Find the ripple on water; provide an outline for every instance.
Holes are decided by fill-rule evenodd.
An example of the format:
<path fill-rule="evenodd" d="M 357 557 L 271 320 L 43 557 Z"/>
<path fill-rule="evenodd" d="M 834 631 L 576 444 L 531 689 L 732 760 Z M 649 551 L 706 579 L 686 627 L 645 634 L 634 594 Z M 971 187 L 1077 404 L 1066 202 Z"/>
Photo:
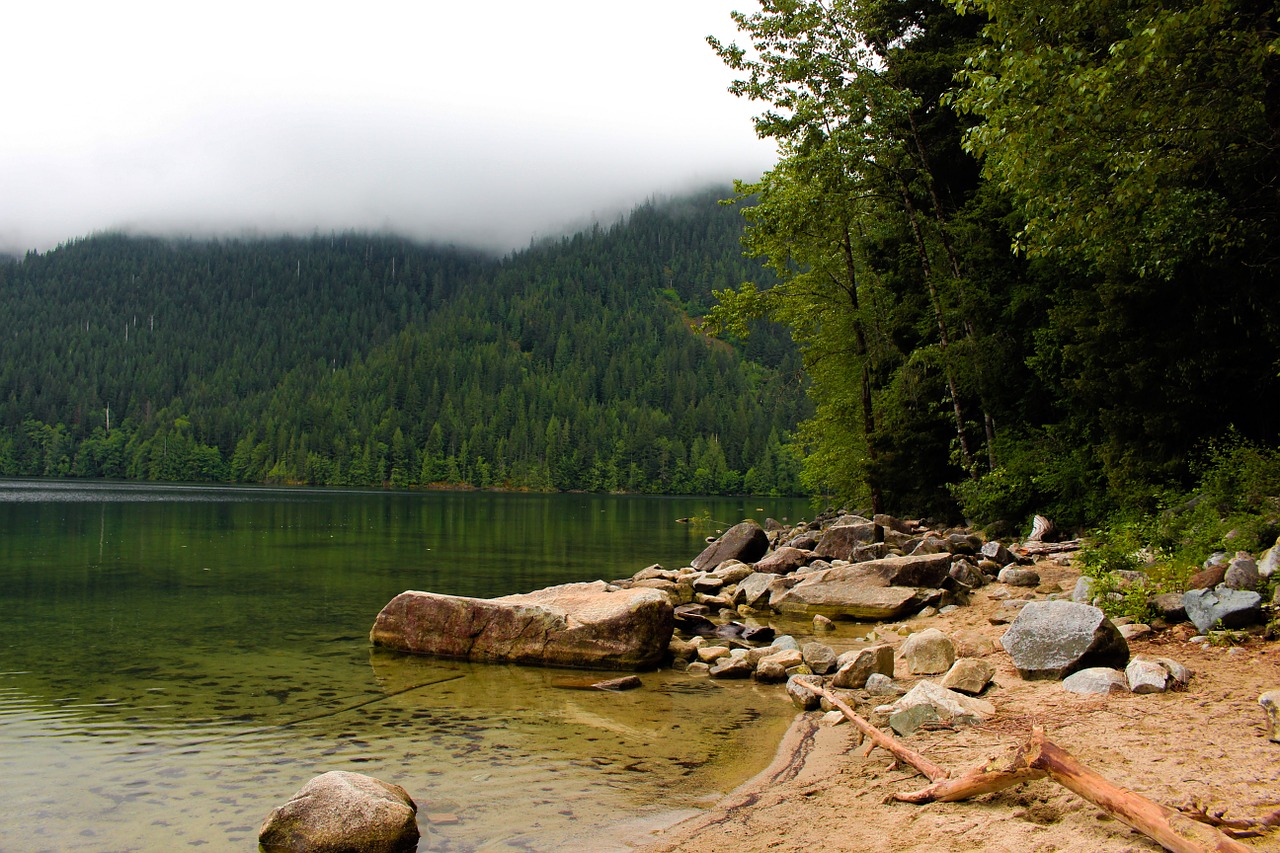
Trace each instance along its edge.
<path fill-rule="evenodd" d="M 418 849 L 439 851 L 580 849 L 585 837 L 595 849 L 624 848 L 625 839 L 684 816 L 713 793 L 727 791 L 764 765 L 791 714 L 777 691 L 742 684 L 726 687 L 667 673 L 644 674 L 645 688 L 625 693 L 556 689 L 560 671 L 420 659 L 361 649 L 346 658 L 359 664 L 324 668 L 308 657 L 262 661 L 252 668 L 232 659 L 221 673 L 208 660 L 198 677 L 155 682 L 163 673 L 102 685 L 100 696 L 81 688 L 74 696 L 48 697 L 31 673 L 0 675 L 0 778 L 6 779 L 5 838 L 18 830 L 57 851 L 164 850 L 209 844 L 210 849 L 251 849 L 261 820 L 315 774 L 336 768 L 364 772 L 402 785 L 417 799 L 424 840 Z M 290 671 L 293 679 L 286 690 L 278 685 Z"/>

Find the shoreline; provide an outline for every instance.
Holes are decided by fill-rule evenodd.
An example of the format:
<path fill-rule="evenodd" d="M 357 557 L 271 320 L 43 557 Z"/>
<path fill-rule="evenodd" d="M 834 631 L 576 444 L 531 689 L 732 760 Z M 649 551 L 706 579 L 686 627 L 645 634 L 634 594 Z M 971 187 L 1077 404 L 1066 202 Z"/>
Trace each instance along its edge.
<path fill-rule="evenodd" d="M 1176 625 L 1130 643 L 1132 652 L 1172 657 L 1194 670 L 1186 691 L 1144 695 L 1081 696 L 1064 691 L 1059 681 L 1024 681 L 997 642 L 1008 626 L 990 622 L 1010 589 L 995 583 L 975 592 L 969 605 L 951 614 L 904 620 L 913 632 L 932 626 L 959 638 L 997 668 L 994 684 L 983 697 L 997 706 L 996 716 L 983 725 L 920 731 L 903 741 L 956 774 L 989 761 L 996 767 L 1004 765 L 1036 724 L 1044 726 L 1055 741 L 1109 780 L 1172 808 L 1194 801 L 1212 813 L 1225 809 L 1228 818 L 1259 818 L 1280 806 L 1280 744 L 1268 742 L 1258 694 L 1280 684 L 1280 643 L 1257 640 L 1233 648 L 1189 644 L 1190 627 Z M 919 789 L 928 781 L 878 749 L 865 756 L 852 725 L 820 722 L 821 712 L 799 713 L 782 738 L 768 766 L 705 810 L 635 841 L 638 853 L 778 851 L 885 853 L 988 851 L 995 853 L 1094 853 L 1100 849 L 1144 853 L 1162 848 L 1049 780 L 1039 780 L 965 802 L 918 805 L 885 801 L 894 793 Z M 1036 561 L 1048 585 L 1069 589 L 1080 572 L 1056 559 Z M 1241 842 L 1258 851 L 1280 851 L 1280 833 Z M 896 648 L 905 637 L 885 632 Z M 898 673 L 903 684 L 921 680 Z"/>

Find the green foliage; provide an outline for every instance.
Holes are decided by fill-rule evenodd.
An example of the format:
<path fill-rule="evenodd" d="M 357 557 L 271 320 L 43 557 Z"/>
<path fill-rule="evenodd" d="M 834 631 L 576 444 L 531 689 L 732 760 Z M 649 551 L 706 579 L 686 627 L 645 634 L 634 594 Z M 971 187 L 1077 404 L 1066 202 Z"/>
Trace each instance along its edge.
<path fill-rule="evenodd" d="M 1178 496 L 1160 516 L 1152 539 L 1158 546 L 1170 550 L 1181 563 L 1198 564 L 1216 551 L 1247 551 L 1256 555 L 1275 544 L 1280 532 L 1280 450 L 1260 446 L 1238 438 L 1212 443 L 1203 454 L 1194 469 L 1199 477 L 1196 487 L 1191 493 Z"/>
<path fill-rule="evenodd" d="M 1275 544 L 1280 531 L 1280 452 L 1237 439 L 1209 446 L 1197 467 L 1198 481 L 1194 491 L 1167 497 L 1173 509 L 1136 516 L 1091 532 L 1088 547 L 1081 552 L 1082 572 L 1094 579 L 1102 608 L 1112 615 L 1146 616 L 1146 602 L 1156 593 L 1185 591 L 1187 580 L 1214 551 L 1246 551 L 1257 557 Z M 1269 601 L 1278 578 L 1271 577 L 1261 591 Z M 1142 571 L 1145 580 L 1136 582 L 1123 576 L 1122 572 Z"/>
<path fill-rule="evenodd" d="M 774 277 L 720 292 L 713 324 L 732 338 L 757 316 L 785 324 L 803 353 L 815 414 L 799 432 L 809 487 L 892 510 L 1016 522 L 1042 511 L 1063 526 L 1092 527 L 1114 512 L 1146 512 L 1191 487 L 1196 450 L 1235 431 L 1262 447 L 1277 445 L 1276 423 L 1263 401 L 1280 395 L 1280 304 L 1273 295 L 1280 264 L 1280 201 L 1273 188 L 1280 163 L 1274 93 L 1280 85 L 1275 9 L 1238 0 L 1201 0 L 1181 5 L 1076 0 L 1050 8 L 1023 0 L 762 2 L 757 13 L 733 15 L 747 44 L 710 44 L 739 77 L 730 91 L 761 103 L 756 132 L 778 143 L 781 160 L 760 182 L 739 189 L 760 199 L 748 214 L 747 253 L 766 258 Z M 1241 542 L 1265 538 L 1271 527 L 1244 518 L 1227 522 Z M 1223 539 L 1226 531 L 1208 531 L 1228 515 L 1193 522 L 1201 539 Z"/>

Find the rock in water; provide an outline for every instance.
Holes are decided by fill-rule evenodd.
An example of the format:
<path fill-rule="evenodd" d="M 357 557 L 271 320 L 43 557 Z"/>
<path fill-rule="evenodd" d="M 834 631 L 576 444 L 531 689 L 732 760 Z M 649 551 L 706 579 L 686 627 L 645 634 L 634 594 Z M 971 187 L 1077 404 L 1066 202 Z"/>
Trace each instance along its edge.
<path fill-rule="evenodd" d="M 1092 667 L 1122 668 L 1129 660 L 1128 645 L 1115 626 L 1098 608 L 1077 602 L 1059 600 L 1027 603 L 1002 638 L 1001 644 L 1010 655 L 1020 675 L 1026 679 L 1061 679 L 1081 669 Z"/>
<path fill-rule="evenodd" d="M 260 828 L 259 841 L 266 853 L 410 853 L 416 849 L 420 834 L 416 822 L 416 805 L 403 788 L 365 775 L 343 771 L 330 771 L 314 778 L 300 789 L 286 804 L 273 810 Z"/>
<path fill-rule="evenodd" d="M 744 521 L 730 528 L 696 557 L 691 564 L 693 568 L 700 570 L 714 569 L 723 562 L 729 560 L 738 560 L 744 563 L 753 563 L 763 557 L 769 547 L 768 536 L 760 525 L 752 521 Z"/>
<path fill-rule="evenodd" d="M 673 632 L 673 609 L 667 597 L 655 589 L 615 589 L 599 581 L 560 585 L 530 593 L 491 599 L 479 599 L 412 591 L 403 592 L 384 607 L 370 632 L 371 643 L 405 652 L 475 660 L 590 668 L 647 669 L 660 663 Z"/>

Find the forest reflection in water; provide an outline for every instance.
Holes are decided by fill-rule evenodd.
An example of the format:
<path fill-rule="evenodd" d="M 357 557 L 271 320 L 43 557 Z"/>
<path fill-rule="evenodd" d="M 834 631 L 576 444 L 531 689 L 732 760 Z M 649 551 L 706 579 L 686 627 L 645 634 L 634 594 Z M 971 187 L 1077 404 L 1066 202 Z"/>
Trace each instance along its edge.
<path fill-rule="evenodd" d="M 157 487 L 113 487 L 86 499 L 9 500 L 0 484 L 0 792 L 0 830 L 7 851 L 253 849 L 260 820 L 314 775 L 334 768 L 363 772 L 403 785 L 419 802 L 422 850 L 555 850 L 592 838 L 594 850 L 620 846 L 640 828 L 674 819 L 764 767 L 792 712 L 777 688 L 720 684 L 666 672 L 644 674 L 644 689 L 620 694 L 562 689 L 566 671 L 424 659 L 369 648 L 366 632 L 381 605 L 406 587 L 495 596 L 565 581 L 629 575 L 636 559 L 684 564 L 701 546 L 701 536 L 671 520 L 702 512 L 734 520 L 748 511 L 737 503 L 707 508 L 708 501 L 582 496 L 405 495 L 237 490 L 178 491 L 172 501 Z M 539 522 L 547 523 L 542 546 L 527 544 Z M 777 515 L 804 511 L 793 501 Z"/>

